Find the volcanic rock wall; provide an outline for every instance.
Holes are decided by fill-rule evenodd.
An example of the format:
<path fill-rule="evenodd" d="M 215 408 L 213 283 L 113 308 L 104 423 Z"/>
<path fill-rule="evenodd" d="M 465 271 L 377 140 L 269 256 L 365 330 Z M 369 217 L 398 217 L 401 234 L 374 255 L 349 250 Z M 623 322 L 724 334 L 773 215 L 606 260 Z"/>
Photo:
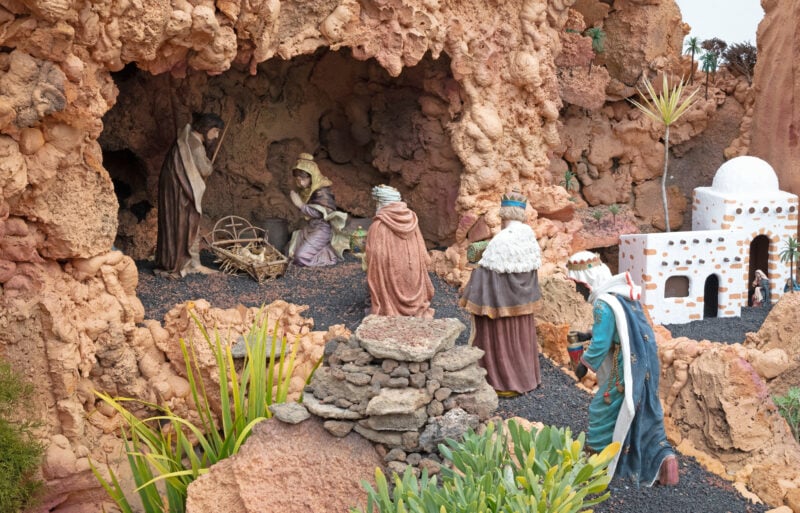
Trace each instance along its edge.
<path fill-rule="evenodd" d="M 94 413 L 93 388 L 153 400 L 163 381 L 184 390 L 163 349 L 165 330 L 157 321 L 146 321 L 135 293 L 137 275 L 131 257 L 111 250 L 118 233 L 119 205 L 109 170 L 113 166 L 119 194 L 122 182 L 129 188 L 124 236 L 151 246 L 155 222 L 154 185 L 164 151 L 191 110 L 214 110 L 233 123 L 210 186 L 208 212 L 218 217 L 234 204 L 253 219 L 287 213 L 285 174 L 297 151 L 314 151 L 335 180 L 342 203 L 361 216 L 369 185 L 386 180 L 398 185 L 421 215 L 429 242 L 450 247 L 434 255 L 435 269 L 453 283 L 464 282 L 466 233 L 482 215 L 491 232 L 498 230 L 497 199 L 511 185 L 518 185 L 531 200 L 530 219 L 544 252 L 543 275 L 554 273 L 565 260 L 581 223 L 573 218 L 576 205 L 632 201 L 627 191 L 648 190 L 660 171 L 659 132 L 624 102 L 641 74 L 654 75 L 681 69 L 680 48 L 684 30 L 673 0 L 599 2 L 562 0 L 513 0 L 501 2 L 442 2 L 438 0 L 357 0 L 281 1 L 192 0 L 120 2 L 5 0 L 0 8 L 0 329 L 0 352 L 37 383 L 45 438 L 52 440 L 43 473 L 54 491 L 42 507 L 69 507 L 82 500 L 69 478 L 87 472 L 89 453 L 113 451 L 114 442 L 102 437 L 115 427 Z M 609 35 L 605 54 L 590 56 L 585 38 L 565 29 L 601 25 Z M 702 131 L 707 104 L 700 104 L 674 132 L 676 142 Z M 566 168 L 575 170 L 585 192 L 574 198 L 558 184 Z M 121 108 L 104 119 L 119 98 Z"/>
<path fill-rule="evenodd" d="M 489 212 L 488 225 L 497 230 L 496 199 L 511 183 L 518 183 L 534 199 L 531 206 L 567 204 L 567 195 L 549 182 L 547 150 L 558 143 L 558 97 L 553 60 L 559 49 L 558 35 L 570 1 L 519 0 L 494 4 L 426 1 L 209 1 L 77 2 L 9 0 L 0 7 L 0 227 L 0 321 L 3 355 L 38 385 L 44 440 L 51 440 L 43 471 L 51 492 L 42 508 L 71 507 L 86 500 L 92 479 L 77 483 L 74 477 L 88 475 L 88 456 L 114 453 L 113 427 L 92 394 L 93 389 L 153 400 L 166 382 L 172 391 L 186 392 L 163 350 L 165 331 L 158 322 L 144 320 L 141 305 L 135 296 L 136 270 L 130 257 L 111 250 L 118 230 L 118 204 L 100 144 L 105 114 L 114 106 L 121 88 L 136 93 L 127 98 L 133 109 L 151 110 L 164 116 L 109 118 L 109 133 L 102 136 L 110 160 L 125 160 L 139 186 L 131 189 L 139 214 L 152 226 L 154 213 L 146 208 L 163 151 L 190 110 L 216 110 L 252 137 L 238 139 L 232 131 L 226 152 L 255 154 L 252 162 L 222 157 L 227 173 L 216 176 L 217 211 L 247 188 L 230 183 L 257 182 L 263 190 L 275 188 L 267 175 L 253 177 L 267 166 L 276 168 L 272 177 L 283 175 L 295 153 L 319 142 L 332 162 L 348 159 L 336 137 L 354 137 L 352 128 L 364 128 L 364 85 L 371 101 L 400 104 L 401 109 L 371 111 L 380 120 L 370 161 L 378 162 L 364 174 L 350 172 L 343 186 L 365 177 L 368 184 L 384 180 L 380 172 L 389 170 L 424 216 L 427 201 L 433 218 L 444 188 L 454 211 L 426 227 L 434 241 L 462 241 L 460 215 Z M 280 97 L 293 107 L 317 109 L 295 128 L 289 122 L 270 164 L 269 149 L 255 143 L 259 128 L 288 118 L 259 119 L 255 99 Z M 301 86 L 301 78 L 281 82 L 288 75 L 338 67 L 347 51 L 357 62 L 372 59 L 378 64 L 345 62 L 349 78 L 336 81 L 341 93 L 322 100 L 305 98 L 315 89 Z M 569 250 L 568 227 L 552 224 L 540 231 L 549 261 L 563 260 Z M 251 211 L 277 201 L 274 191 L 246 204 Z M 311 76 L 317 90 L 338 73 L 336 69 Z M 443 179 L 428 178 L 428 168 L 444 168 Z M 425 64 L 407 78 L 401 72 L 425 59 Z M 457 253 L 447 266 L 451 269 L 465 258 Z M 319 120 L 320 129 L 310 132 L 307 120 Z M 364 197 L 366 187 L 350 198 L 353 203 Z M 378 146 L 391 137 L 393 146 L 385 151 Z M 440 154 L 440 164 L 419 164 Z M 142 89 L 134 82 L 140 79 L 153 88 Z M 350 124 L 342 134 L 342 115 Z"/>
<path fill-rule="evenodd" d="M 754 79 L 755 99 L 751 127 L 750 154 L 764 159 L 772 165 L 779 177 L 782 189 L 796 194 L 800 193 L 800 175 L 795 168 L 800 156 L 800 76 L 798 72 L 798 46 L 800 42 L 798 27 L 800 20 L 800 4 L 791 0 L 766 0 L 761 3 L 766 15 L 759 25 L 757 36 L 759 58 L 756 65 Z M 760 57 L 769 55 L 768 59 Z"/>
<path fill-rule="evenodd" d="M 794 511 L 800 510 L 800 449 L 787 423 L 771 400 L 771 396 L 785 394 L 788 387 L 796 385 L 800 365 L 797 309 L 800 299 L 799 294 L 785 294 L 773 308 L 758 333 L 749 333 L 745 344 L 729 345 L 706 341 L 696 341 L 681 337 L 673 340 L 664 328 L 658 329 L 658 342 L 662 373 L 659 392 L 664 410 L 668 436 L 682 453 L 696 456 L 706 467 L 725 477 L 743 484 L 766 502 L 774 506 L 786 504 Z"/>

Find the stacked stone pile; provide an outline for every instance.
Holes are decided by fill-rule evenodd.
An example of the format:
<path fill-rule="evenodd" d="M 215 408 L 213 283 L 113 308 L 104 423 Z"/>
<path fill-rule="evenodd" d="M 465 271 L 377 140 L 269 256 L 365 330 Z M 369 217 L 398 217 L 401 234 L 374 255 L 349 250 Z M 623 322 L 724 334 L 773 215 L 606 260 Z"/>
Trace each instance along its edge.
<path fill-rule="evenodd" d="M 492 415 L 498 403 L 496 394 L 485 380 L 486 371 L 477 365 L 484 351 L 472 346 L 455 346 L 455 341 L 465 327 L 459 320 L 368 316 L 349 339 L 339 338 L 331 340 L 326 347 L 324 365 L 318 369 L 304 396 L 303 403 L 311 413 L 325 419 L 324 426 L 333 435 L 343 437 L 353 430 L 374 443 L 392 471 L 403 472 L 407 465 L 436 472 L 438 468 L 437 446 L 447 438 L 458 438 L 469 428 L 475 428 Z"/>

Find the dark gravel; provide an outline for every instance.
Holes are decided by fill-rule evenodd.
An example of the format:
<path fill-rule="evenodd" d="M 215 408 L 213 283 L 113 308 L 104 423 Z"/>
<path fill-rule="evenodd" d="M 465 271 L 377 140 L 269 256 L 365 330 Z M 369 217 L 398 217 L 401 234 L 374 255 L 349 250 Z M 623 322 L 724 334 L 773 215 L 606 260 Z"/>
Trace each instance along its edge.
<path fill-rule="evenodd" d="M 256 307 L 280 299 L 291 303 L 311 306 L 305 315 L 314 319 L 315 329 L 324 330 L 335 324 L 344 324 L 352 330 L 357 327 L 368 305 L 366 279 L 356 258 L 348 256 L 344 263 L 328 268 L 299 268 L 291 266 L 283 277 L 260 285 L 248 276 L 210 275 L 192 275 L 180 280 L 168 280 L 154 275 L 152 262 L 137 261 L 140 274 L 137 293 L 144 305 L 147 318 L 162 320 L 167 311 L 177 304 L 189 300 L 205 298 L 216 307 L 229 308 L 239 304 Z M 692 457 L 680 455 L 680 485 L 672 488 L 663 487 L 639 488 L 617 481 L 612 482 L 610 499 L 595 508 L 596 513 L 762 513 L 771 508 L 751 504 L 726 481 L 702 469 Z M 574 380 L 545 358 L 541 358 L 542 386 L 533 392 L 511 399 L 501 399 L 498 413 L 505 418 L 517 416 L 558 426 L 569 426 L 575 435 L 588 427 L 588 406 L 592 396 L 574 385 Z M 757 331 L 768 312 L 768 308 L 744 308 L 741 318 L 711 319 L 667 327 L 675 337 L 681 336 L 730 343 L 743 342 L 746 331 Z M 457 290 L 432 275 L 436 293 L 432 306 L 436 311 L 436 317 L 456 317 L 469 326 L 469 316 L 457 306 Z M 212 255 L 204 252 L 202 256 L 204 264 L 214 268 Z M 457 343 L 466 343 L 468 334 L 466 329 Z"/>
<path fill-rule="evenodd" d="M 763 306 L 759 307 L 742 307 L 741 317 L 729 318 L 709 318 L 684 324 L 670 325 L 664 325 L 670 331 L 673 337 L 686 337 L 696 340 L 706 340 L 729 343 L 743 343 L 745 339 L 745 334 L 749 332 L 757 332 L 771 309 L 771 306 Z"/>

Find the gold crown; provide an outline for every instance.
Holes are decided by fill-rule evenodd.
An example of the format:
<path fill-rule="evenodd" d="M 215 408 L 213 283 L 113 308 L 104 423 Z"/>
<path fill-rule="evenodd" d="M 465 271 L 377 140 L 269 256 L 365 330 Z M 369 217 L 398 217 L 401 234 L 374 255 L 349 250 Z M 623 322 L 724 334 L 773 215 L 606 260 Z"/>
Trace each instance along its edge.
<path fill-rule="evenodd" d="M 567 270 L 578 271 L 590 269 L 597 266 L 602 265 L 602 261 L 597 253 L 592 255 L 594 256 L 583 259 L 572 260 L 568 260 L 567 265 Z"/>
<path fill-rule="evenodd" d="M 501 195 L 501 206 L 508 206 L 512 207 L 525 208 L 527 204 L 527 198 L 517 189 L 513 189 L 508 193 Z"/>

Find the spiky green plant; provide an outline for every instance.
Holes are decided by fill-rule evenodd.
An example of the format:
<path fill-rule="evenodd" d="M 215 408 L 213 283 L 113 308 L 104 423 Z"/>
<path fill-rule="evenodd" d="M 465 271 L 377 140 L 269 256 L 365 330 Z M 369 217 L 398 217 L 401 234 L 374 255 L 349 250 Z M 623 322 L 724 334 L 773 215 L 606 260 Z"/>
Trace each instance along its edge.
<path fill-rule="evenodd" d="M 21 511 L 35 502 L 37 492 L 42 484 L 36 474 L 44 447 L 35 437 L 32 430 L 36 425 L 29 421 L 19 420 L 19 414 L 30 402 L 31 397 L 34 392 L 33 386 L 21 379 L 10 364 L 0 360 L 0 511 L 9 512 Z M 10 419 L 14 413 L 15 420 Z"/>
<path fill-rule="evenodd" d="M 639 89 L 637 90 L 642 102 L 629 99 L 632 104 L 649 118 L 659 124 L 663 124 L 665 128 L 664 141 L 664 167 L 661 186 L 662 190 L 662 198 L 664 209 L 666 232 L 670 232 L 669 214 L 666 184 L 668 174 L 669 142 L 670 128 L 694 103 L 697 90 L 693 91 L 684 99 L 684 83 L 682 79 L 674 87 L 669 87 L 666 75 L 662 75 L 663 82 L 660 95 L 656 92 L 649 80 L 645 76 L 644 83 L 646 94 Z"/>
<path fill-rule="evenodd" d="M 595 221 L 599 222 L 604 216 L 605 215 L 603 211 L 599 209 L 595 209 L 591 214 Z"/>
<path fill-rule="evenodd" d="M 616 226 L 617 222 L 617 216 L 620 212 L 620 208 L 618 204 L 614 204 L 610 206 L 609 205 L 608 210 L 612 215 L 614 225 Z"/>
<path fill-rule="evenodd" d="M 583 433 L 573 440 L 569 428 L 546 427 L 532 432 L 509 420 L 507 433 L 501 425 L 490 423 L 481 435 L 468 431 L 461 442 L 450 440 L 439 446 L 442 456 L 452 464 L 452 469 L 443 465 L 440 484 L 435 476 L 429 478 L 425 470 L 418 480 L 408 467 L 402 477 L 395 475 L 393 489 L 390 494 L 388 481 L 380 469 L 376 470 L 376 487 L 363 483 L 368 494 L 366 513 L 556 513 L 575 513 L 606 500 L 611 494 L 606 491 L 610 478 L 606 468 L 620 448 L 616 441 L 597 455 L 587 456 L 583 451 L 585 437 Z"/>
<path fill-rule="evenodd" d="M 594 58 L 596 55 L 604 52 L 604 43 L 606 38 L 606 34 L 601 28 L 597 27 L 591 27 L 585 31 L 584 35 L 591 38 L 594 55 L 590 61 L 589 68 L 589 74 L 591 74 Z"/>
<path fill-rule="evenodd" d="M 783 396 L 773 396 L 773 400 L 780 413 L 785 419 L 790 428 L 795 439 L 800 443 L 800 388 L 795 386 L 788 389 L 787 394 Z"/>
<path fill-rule="evenodd" d="M 568 169 L 564 172 L 563 178 L 560 184 L 567 192 L 573 191 L 578 186 L 574 182 L 576 179 L 576 174 L 572 170 Z"/>
<path fill-rule="evenodd" d="M 278 338 L 278 321 L 269 336 L 268 320 L 259 315 L 245 338 L 247 351 L 241 373 L 237 373 L 229 345 L 223 343 L 215 328 L 213 338 L 190 309 L 190 314 L 213 353 L 219 373 L 219 406 L 214 408 L 209 399 L 208 387 L 200 373 L 194 343 L 180 340 L 187 378 L 200 421 L 196 424 L 177 415 L 164 405 L 158 405 L 131 398 L 114 398 L 96 390 L 96 395 L 116 411 L 124 421 L 123 434 L 128 461 L 146 513 L 179 513 L 184 511 L 188 484 L 207 472 L 211 465 L 237 453 L 255 425 L 271 416 L 269 405 L 286 401 L 299 343 L 296 339 L 287 358 L 287 340 L 285 336 Z M 132 508 L 113 470 L 108 466 L 108 479 L 93 465 L 92 470 L 102 486 L 123 512 L 131 512 Z M 138 419 L 127 406 L 129 402 L 157 413 L 144 419 Z M 164 487 L 166 498 L 158 489 Z M 221 412 L 218 420 L 213 411 Z"/>

